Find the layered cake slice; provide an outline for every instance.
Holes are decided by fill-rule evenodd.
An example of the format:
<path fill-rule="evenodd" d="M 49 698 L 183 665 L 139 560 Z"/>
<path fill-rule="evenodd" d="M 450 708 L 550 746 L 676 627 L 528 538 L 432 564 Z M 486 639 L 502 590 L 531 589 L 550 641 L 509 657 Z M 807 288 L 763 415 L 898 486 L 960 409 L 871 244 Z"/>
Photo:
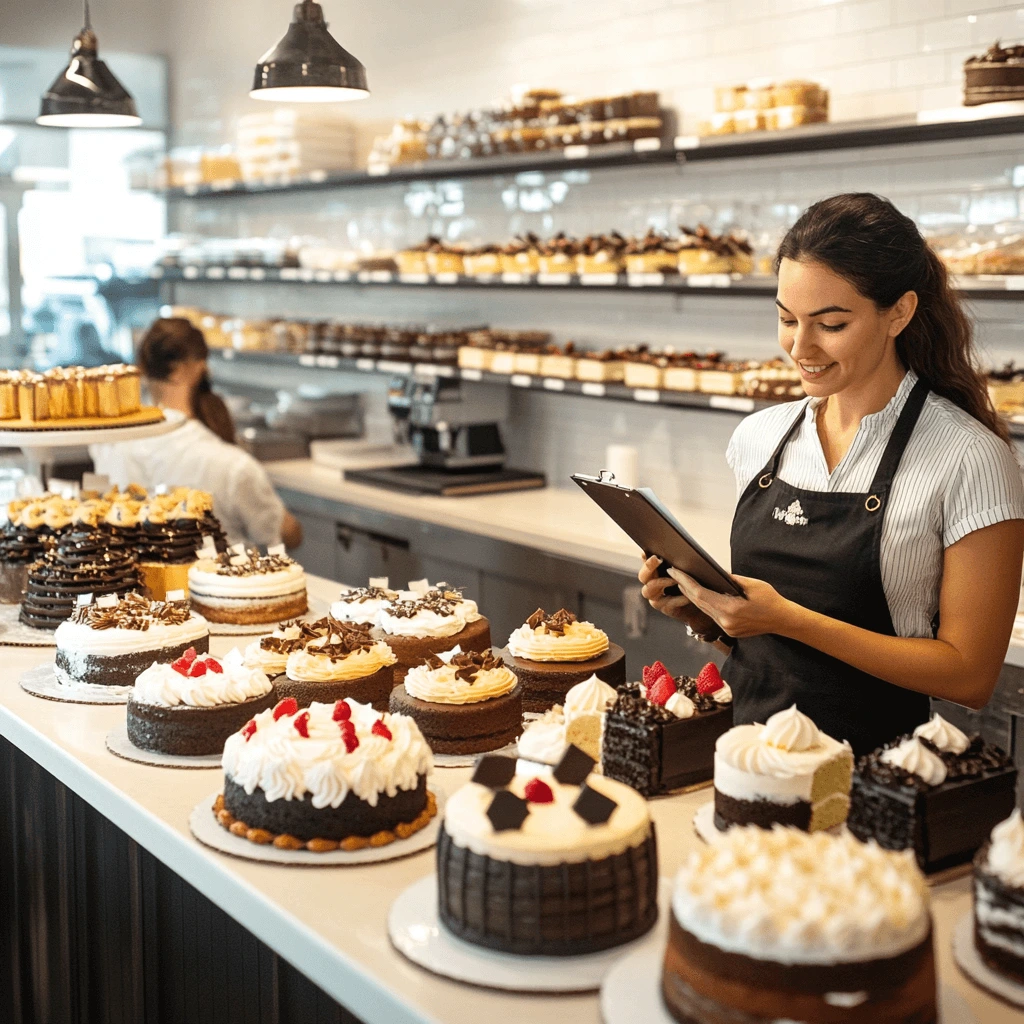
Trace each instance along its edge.
<path fill-rule="evenodd" d="M 377 625 L 381 612 L 399 599 L 399 593 L 388 588 L 388 577 L 370 579 L 367 587 L 359 588 L 351 588 L 343 592 L 337 601 L 332 604 L 330 610 L 331 617 L 338 621 L 370 625 Z"/>
<path fill-rule="evenodd" d="M 979 955 L 991 969 L 1024 986 L 1024 821 L 1018 808 L 992 830 L 990 839 L 979 851 L 974 860 L 974 942 Z"/>
<path fill-rule="evenodd" d="M 810 832 L 827 829 L 845 822 L 849 808 L 853 756 L 849 743 L 839 742 L 821 732 L 812 720 L 793 706 L 770 717 L 766 724 L 737 725 L 716 740 L 714 762 L 714 823 L 719 830 L 749 823 L 766 829 L 778 824 L 789 825 Z"/>
<path fill-rule="evenodd" d="M 629 787 L 592 773 L 593 760 L 572 745 L 550 775 L 518 771 L 515 759 L 487 754 L 478 761 L 472 780 L 447 800 L 437 851 L 439 914 L 443 926 L 462 940 L 500 951 L 527 955 L 570 956 L 598 951 L 625 943 L 649 931 L 657 919 L 657 854 L 655 834 L 644 799 Z"/>
<path fill-rule="evenodd" d="M 401 684 L 390 693 L 390 711 L 409 715 L 414 719 L 435 753 L 477 753 L 499 749 L 514 741 L 522 730 L 522 689 L 515 676 L 502 660 L 490 652 L 462 651 L 457 646 L 453 651 L 428 656 L 426 663 L 410 668 Z"/>
<path fill-rule="evenodd" d="M 895 850 L 912 849 L 922 870 L 930 873 L 969 861 L 984 843 L 993 827 L 1014 809 L 1017 772 L 1010 757 L 997 747 L 983 742 L 980 736 L 971 738 L 937 714 L 910 734 L 859 759 L 853 779 L 852 799 L 848 827 L 859 839 L 874 839 L 885 848 Z"/>
<path fill-rule="evenodd" d="M 304 645 L 288 654 L 284 676 L 276 676 L 275 685 L 281 697 L 294 697 L 301 708 L 315 702 L 330 703 L 347 698 L 371 705 L 379 711 L 386 711 L 394 682 L 395 655 L 387 643 L 371 635 L 369 627 L 348 623 L 341 623 L 328 619 L 324 633 L 306 641 Z"/>
<path fill-rule="evenodd" d="M 191 613 L 186 601 L 154 602 L 133 592 L 120 599 L 111 595 L 78 605 L 69 619 L 58 627 L 55 634 L 56 647 L 55 676 L 64 685 L 85 684 L 132 687 L 137 677 L 154 662 L 169 662 L 178 659 L 190 648 L 205 655 L 209 648 L 209 634 L 206 622 Z"/>
<path fill-rule="evenodd" d="M 714 663 L 707 663 L 697 678 L 673 677 L 660 661 L 643 669 L 643 682 L 619 687 L 615 701 L 605 716 L 601 763 L 605 775 L 628 784 L 645 796 L 651 796 L 711 779 L 714 773 L 716 743 L 722 735 L 732 728 L 733 718 L 732 694 Z"/>
<path fill-rule="evenodd" d="M 570 688 L 594 675 L 615 688 L 625 682 L 625 653 L 620 646 L 610 643 L 607 634 L 590 622 L 579 621 L 574 613 L 562 608 L 551 616 L 542 609 L 538 609 L 508 637 L 507 660 L 524 687 L 524 712 L 543 712 L 564 701 Z"/>
<path fill-rule="evenodd" d="M 261 669 L 245 665 L 242 652 L 235 648 L 222 659 L 200 654 L 191 646 L 181 657 L 172 662 L 155 662 L 137 677 L 127 705 L 127 732 L 132 743 L 143 750 L 186 756 L 220 754 L 227 738 L 256 714 L 274 706 L 277 699 L 272 683 Z"/>
<path fill-rule="evenodd" d="M 430 748 L 411 717 L 378 713 L 368 705 L 349 700 L 299 709 L 294 698 L 286 698 L 273 708 L 259 713 L 225 741 L 223 760 L 224 791 L 213 806 L 219 822 L 231 832 L 257 843 L 272 843 L 277 847 L 322 852 L 338 849 L 353 850 L 403 839 L 427 825 L 436 812 L 436 803 L 426 784 L 433 765 Z"/>
<path fill-rule="evenodd" d="M 910 855 L 889 852 L 846 835 L 808 834 L 797 829 L 740 827 L 689 856 L 675 879 L 668 939 L 662 974 L 662 997 L 671 1016 L 679 1022 L 804 1022 L 808 1024 L 933 1024 L 937 1020 L 935 967 L 929 897 L 925 881 Z"/>
<path fill-rule="evenodd" d="M 301 566 L 281 551 L 262 555 L 254 550 L 246 551 L 239 545 L 216 557 L 197 560 L 188 570 L 188 585 L 193 609 L 211 622 L 234 624 L 270 624 L 305 614 L 308 607 L 305 575 Z"/>

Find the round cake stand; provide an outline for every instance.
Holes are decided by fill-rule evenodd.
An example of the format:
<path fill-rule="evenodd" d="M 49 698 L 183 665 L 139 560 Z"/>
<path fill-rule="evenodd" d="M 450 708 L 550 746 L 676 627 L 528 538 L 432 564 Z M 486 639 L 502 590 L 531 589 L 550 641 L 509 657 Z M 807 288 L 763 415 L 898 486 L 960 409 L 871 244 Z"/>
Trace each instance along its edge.
<path fill-rule="evenodd" d="M 597 953 L 577 956 L 524 956 L 492 950 L 466 942 L 450 934 L 438 918 L 437 875 L 431 873 L 403 891 L 391 906 L 388 918 L 388 931 L 393 946 L 408 959 L 431 973 L 481 987 L 505 991 L 543 993 L 575 993 L 597 991 L 609 971 L 623 957 L 637 950 L 656 956 L 663 950 L 666 941 L 671 883 L 663 878 L 659 884 L 659 919 L 651 931 L 630 943 Z"/>
<path fill-rule="evenodd" d="M 714 801 L 712 800 L 702 805 L 695 813 L 693 819 L 694 830 L 700 839 L 709 844 L 718 840 L 723 834 L 716 827 L 714 821 Z"/>
<path fill-rule="evenodd" d="M 1024 986 L 993 970 L 984 962 L 974 943 L 973 924 L 973 917 L 971 913 L 965 913 L 960 919 L 954 929 L 952 944 L 954 959 L 961 970 L 973 983 L 987 992 L 1019 1008 L 1024 1008 Z"/>

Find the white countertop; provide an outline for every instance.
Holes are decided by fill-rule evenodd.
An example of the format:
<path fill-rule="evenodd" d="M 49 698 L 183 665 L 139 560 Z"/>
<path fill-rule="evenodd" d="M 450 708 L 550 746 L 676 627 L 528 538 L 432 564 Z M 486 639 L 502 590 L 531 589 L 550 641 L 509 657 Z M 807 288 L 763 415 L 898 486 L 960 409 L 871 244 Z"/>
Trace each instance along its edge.
<path fill-rule="evenodd" d="M 458 497 L 413 495 L 342 480 L 340 471 L 316 464 L 311 460 L 293 460 L 265 463 L 265 467 L 276 486 L 521 545 L 608 568 L 633 573 L 638 569 L 639 549 L 581 490 L 548 488 L 500 494 Z M 706 550 L 725 567 L 729 565 L 731 517 L 685 507 L 672 507 L 673 513 Z"/>
<path fill-rule="evenodd" d="M 405 961 L 389 944 L 385 925 L 390 904 L 403 889 L 434 869 L 433 850 L 377 865 L 311 869 L 259 864 L 223 855 L 202 846 L 190 836 L 187 820 L 192 807 L 221 786 L 220 769 L 186 771 L 151 767 L 121 760 L 105 750 L 104 736 L 125 714 L 124 707 L 58 703 L 32 697 L 17 685 L 21 672 L 53 657 L 52 649 L 4 648 L 6 671 L 0 681 L 0 733 L 349 1009 L 366 1024 L 471 1024 L 500 1020 L 538 1024 L 600 1024 L 597 994 L 551 997 L 519 996 L 474 988 L 434 976 Z M 943 1024 L 1007 1024 L 1021 1020 L 1021 1015 L 970 984 L 953 964 L 950 943 L 954 925 L 970 908 L 968 877 L 932 890 L 940 992 L 952 988 L 959 1012 Z M 711 796 L 708 789 L 653 801 L 649 807 L 658 830 L 661 875 L 670 877 L 698 842 L 691 824 L 694 811 Z M 467 779 L 469 769 L 437 771 L 437 779 L 448 789 Z M 337 584 L 311 579 L 310 593 L 330 600 L 337 593 Z M 222 654 L 233 645 L 228 638 L 214 638 L 213 653 Z M 975 1018 L 964 1015 L 964 1003 Z"/>

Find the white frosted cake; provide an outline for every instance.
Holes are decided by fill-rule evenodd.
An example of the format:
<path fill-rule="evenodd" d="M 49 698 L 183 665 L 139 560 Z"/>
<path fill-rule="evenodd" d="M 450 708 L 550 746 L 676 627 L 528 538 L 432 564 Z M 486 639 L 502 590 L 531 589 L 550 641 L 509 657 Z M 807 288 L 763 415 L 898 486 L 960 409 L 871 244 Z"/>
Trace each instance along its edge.
<path fill-rule="evenodd" d="M 1019 807 L 1006 819 L 994 827 L 989 841 L 978 853 L 974 862 L 974 942 L 980 956 L 991 969 L 1020 985 L 1024 985 L 1024 824 Z"/>
<path fill-rule="evenodd" d="M 399 592 L 389 589 L 387 577 L 370 579 L 367 587 L 351 588 L 343 592 L 338 599 L 330 606 L 330 616 L 337 621 L 369 625 L 377 625 L 381 612 L 399 598 Z"/>
<path fill-rule="evenodd" d="M 259 555 L 255 552 L 240 552 L 233 550 L 213 558 L 203 558 L 191 566 L 188 572 L 188 584 L 193 609 L 211 622 L 234 624 L 270 624 L 297 617 L 305 613 L 308 607 L 305 575 L 301 566 L 284 554 Z"/>

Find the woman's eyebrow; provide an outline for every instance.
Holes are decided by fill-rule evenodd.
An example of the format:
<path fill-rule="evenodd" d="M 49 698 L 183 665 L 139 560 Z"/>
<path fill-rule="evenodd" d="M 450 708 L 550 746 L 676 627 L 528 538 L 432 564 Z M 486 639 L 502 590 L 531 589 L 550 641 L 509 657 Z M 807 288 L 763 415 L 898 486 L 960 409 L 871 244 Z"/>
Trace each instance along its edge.
<path fill-rule="evenodd" d="M 832 305 L 812 312 L 809 316 L 814 317 L 830 313 L 849 313 L 853 311 L 836 305 Z M 783 310 L 792 315 L 791 311 L 786 307 L 776 298 L 776 305 Z"/>

